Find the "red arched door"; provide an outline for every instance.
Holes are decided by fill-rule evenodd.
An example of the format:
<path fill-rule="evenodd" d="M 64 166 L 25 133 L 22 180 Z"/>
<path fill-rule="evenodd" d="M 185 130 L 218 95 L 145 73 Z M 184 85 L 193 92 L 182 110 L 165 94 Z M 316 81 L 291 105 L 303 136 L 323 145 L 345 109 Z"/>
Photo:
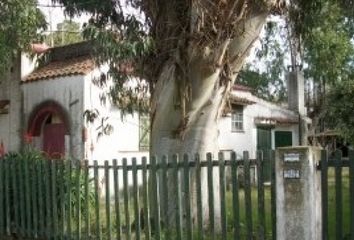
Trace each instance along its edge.
<path fill-rule="evenodd" d="M 38 147 L 50 157 L 53 158 L 60 158 L 65 156 L 65 137 L 68 133 L 68 125 L 65 116 L 64 112 L 58 104 L 50 102 L 42 105 L 34 112 L 30 121 L 29 128 L 29 132 L 33 137 L 37 137 L 40 143 Z"/>
<path fill-rule="evenodd" d="M 43 130 L 42 137 L 43 148 L 42 150 L 50 156 L 53 157 L 60 157 L 65 155 L 65 126 L 63 122 L 52 122 L 52 120 L 55 116 L 56 115 L 50 114 L 47 119 L 43 126 Z"/>

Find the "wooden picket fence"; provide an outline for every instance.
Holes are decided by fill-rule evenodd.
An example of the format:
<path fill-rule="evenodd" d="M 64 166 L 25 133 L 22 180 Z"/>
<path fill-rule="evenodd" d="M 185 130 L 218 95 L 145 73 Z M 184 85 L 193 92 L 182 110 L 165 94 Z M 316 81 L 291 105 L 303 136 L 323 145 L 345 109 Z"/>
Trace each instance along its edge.
<path fill-rule="evenodd" d="M 117 160 L 113 160 L 111 164 L 106 160 L 102 166 L 95 160 L 91 166 L 88 161 L 33 160 L 4 158 L 0 160 L 0 238 L 11 237 L 25 239 L 108 239 L 159 239 L 275 239 L 275 221 L 276 213 L 275 198 L 274 151 L 264 158 L 262 153 L 258 151 L 256 159 L 251 160 L 248 153 L 244 151 L 242 159 L 237 159 L 234 151 L 227 160 L 221 152 L 216 159 L 209 153 L 204 160 L 197 155 L 192 158 L 186 155 L 179 159 L 177 154 L 170 158 L 164 157 L 160 159 L 152 157 L 149 162 L 143 157 L 139 165 L 134 157 L 129 165 L 127 159 L 123 159 L 122 164 L 118 164 Z M 168 215 L 167 203 L 172 200 L 168 190 L 170 181 L 174 181 L 175 190 L 174 224 L 167 224 Z M 270 162 L 271 180 L 269 184 L 264 184 L 264 159 Z M 202 199 L 202 183 L 201 178 L 203 170 L 206 175 L 208 199 Z M 251 166 L 255 166 L 257 178 L 257 186 L 251 186 Z M 203 208 L 206 204 L 209 209 L 207 226 L 203 222 Z M 216 222 L 214 207 L 220 205 L 220 223 Z M 214 184 L 219 184 L 219 189 L 215 192 Z M 196 204 L 191 203 L 192 195 L 194 195 Z M 218 179 L 214 178 L 216 171 Z M 219 223 L 221 228 L 217 229 Z"/>
<path fill-rule="evenodd" d="M 317 170 L 321 170 L 321 177 L 322 187 L 321 191 L 322 197 L 322 234 L 324 240 L 331 239 L 338 239 L 336 240 L 349 239 L 354 240 L 354 151 L 349 151 L 349 158 L 343 158 L 341 150 L 335 151 L 333 155 L 329 156 L 328 155 L 327 151 L 323 150 L 321 154 L 321 160 Z M 334 193 L 331 192 L 331 187 L 329 187 L 330 178 L 334 183 Z M 334 170 L 334 179 L 329 177 L 329 170 Z M 334 198 L 334 203 L 329 207 L 330 198 Z M 348 176 L 343 175 L 344 170 L 347 170 Z M 348 199 L 342 199 L 344 195 Z M 346 200 L 348 204 L 343 204 Z M 347 209 L 342 209 L 344 205 Z M 344 226 L 348 226 L 345 229 Z"/>

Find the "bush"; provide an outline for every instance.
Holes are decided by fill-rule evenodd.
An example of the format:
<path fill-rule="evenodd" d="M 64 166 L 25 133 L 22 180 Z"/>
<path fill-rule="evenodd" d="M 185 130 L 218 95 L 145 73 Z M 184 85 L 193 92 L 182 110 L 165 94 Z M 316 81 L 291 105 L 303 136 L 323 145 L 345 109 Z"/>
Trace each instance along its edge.
<path fill-rule="evenodd" d="M 0 197 L 0 209 L 4 214 L 0 216 L 7 227 L 11 229 L 11 232 L 18 234 L 24 230 L 29 230 L 32 224 L 36 223 L 39 230 L 44 233 L 46 228 L 52 228 L 54 220 L 58 222 L 64 222 L 77 216 L 76 211 L 80 205 L 80 214 L 82 218 L 87 215 L 94 204 L 94 193 L 93 180 L 88 176 L 88 172 L 78 161 L 74 162 L 70 160 L 61 159 L 55 160 L 49 160 L 40 152 L 27 146 L 25 149 L 19 152 L 6 154 L 1 161 L 0 176 L 0 189 L 5 189 Z M 25 225 L 22 219 L 25 215 L 26 223 Z M 86 205 L 86 199 L 88 202 L 88 208 Z"/>

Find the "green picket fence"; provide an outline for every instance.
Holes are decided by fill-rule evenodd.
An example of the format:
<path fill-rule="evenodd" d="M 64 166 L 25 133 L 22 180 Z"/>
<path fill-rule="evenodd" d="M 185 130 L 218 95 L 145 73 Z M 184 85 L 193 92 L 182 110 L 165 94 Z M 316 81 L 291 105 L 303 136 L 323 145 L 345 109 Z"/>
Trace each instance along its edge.
<path fill-rule="evenodd" d="M 134 157 L 129 165 L 125 158 L 120 165 L 116 160 L 99 165 L 95 160 L 91 166 L 87 161 L 80 162 L 53 160 L 42 160 L 30 161 L 26 159 L 8 158 L 0 159 L 0 237 L 15 236 L 26 239 L 127 239 L 275 239 L 275 197 L 274 152 L 269 153 L 271 177 L 271 183 L 264 184 L 263 155 L 260 151 L 256 159 L 250 160 L 248 153 L 244 151 L 242 159 L 236 159 L 236 154 L 232 152 L 229 160 L 221 153 L 214 159 L 210 153 L 204 159 L 197 155 L 191 158 L 187 155 L 180 158 L 176 155 L 170 158 L 164 157 L 160 159 L 152 157 L 149 162 L 143 157 L 139 165 Z M 254 187 L 251 183 L 251 167 L 256 169 L 257 181 Z M 208 215 L 204 213 L 206 205 L 209 210 Z M 207 192 L 207 198 L 203 197 L 203 192 Z M 174 203 L 172 207 L 166 203 Z"/>
<path fill-rule="evenodd" d="M 321 161 L 318 169 L 321 170 L 321 177 L 322 187 L 321 191 L 322 197 L 322 234 L 324 240 L 331 239 L 338 239 L 336 240 L 349 239 L 354 240 L 354 163 L 354 151 L 349 151 L 349 158 L 343 158 L 341 150 L 335 151 L 333 155 L 329 156 L 327 152 L 323 149 L 321 156 Z"/>

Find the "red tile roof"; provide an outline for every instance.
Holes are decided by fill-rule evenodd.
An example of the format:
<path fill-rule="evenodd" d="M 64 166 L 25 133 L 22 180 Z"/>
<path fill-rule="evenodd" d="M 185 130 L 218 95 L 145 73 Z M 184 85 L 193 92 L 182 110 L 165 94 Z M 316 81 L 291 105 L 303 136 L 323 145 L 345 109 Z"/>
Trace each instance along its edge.
<path fill-rule="evenodd" d="M 24 83 L 53 78 L 66 76 L 77 75 L 84 75 L 88 73 L 94 69 L 94 62 L 91 56 L 82 56 L 79 57 L 63 60 L 54 61 L 50 62 L 46 65 L 35 70 L 27 76 L 22 80 Z"/>
<path fill-rule="evenodd" d="M 31 49 L 33 53 L 37 54 L 41 54 L 47 52 L 50 48 L 49 46 L 44 43 L 35 43 L 31 44 Z"/>

